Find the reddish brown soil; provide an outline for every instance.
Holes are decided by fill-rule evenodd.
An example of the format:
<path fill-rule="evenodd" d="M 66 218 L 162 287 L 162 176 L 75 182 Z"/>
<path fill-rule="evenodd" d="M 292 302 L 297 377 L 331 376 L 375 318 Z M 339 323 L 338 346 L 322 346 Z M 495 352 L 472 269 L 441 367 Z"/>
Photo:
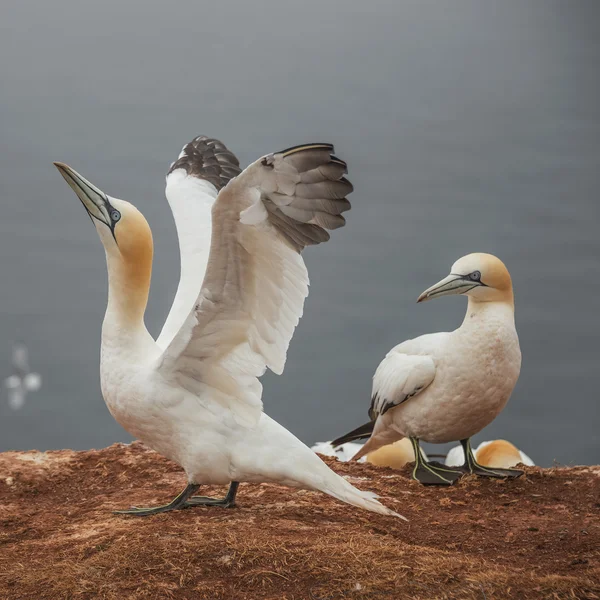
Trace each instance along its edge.
<path fill-rule="evenodd" d="M 410 518 L 410 523 L 352 508 L 323 495 L 272 485 L 241 485 L 236 509 L 196 508 L 141 519 L 112 515 L 111 509 L 168 502 L 186 483 L 180 469 L 137 443 L 88 452 L 0 453 L 0 600 L 89 599 L 323 600 L 380 598 L 399 599 L 600 599 L 600 467 L 531 469 L 519 480 L 499 481 L 465 478 L 453 488 L 426 488 L 410 480 L 405 473 L 363 464 L 343 464 L 327 458 L 329 464 L 359 487 L 379 492 L 384 503 Z M 225 490 L 207 487 L 204 493 L 222 495 Z"/>

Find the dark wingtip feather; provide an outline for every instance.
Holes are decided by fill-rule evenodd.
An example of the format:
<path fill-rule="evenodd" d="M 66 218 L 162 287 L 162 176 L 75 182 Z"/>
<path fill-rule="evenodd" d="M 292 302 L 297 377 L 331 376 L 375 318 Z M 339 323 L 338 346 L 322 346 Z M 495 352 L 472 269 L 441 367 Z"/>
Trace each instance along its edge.
<path fill-rule="evenodd" d="M 264 156 L 261 162 L 264 167 L 275 169 L 278 159 L 282 159 L 287 165 L 293 167 L 299 176 L 293 190 L 283 193 L 276 192 L 265 195 L 265 203 L 271 222 L 275 225 L 279 232 L 296 251 L 301 252 L 305 246 L 326 242 L 330 237 L 327 231 L 343 227 L 347 220 L 340 214 L 352 208 L 345 196 L 353 191 L 353 186 L 343 175 L 348 172 L 346 163 L 333 155 L 334 145 L 327 143 L 313 143 L 295 146 Z"/>
<path fill-rule="evenodd" d="M 334 145 L 327 143 L 312 143 L 310 144 L 304 144 L 293 146 L 276 153 L 277 154 L 281 154 L 284 156 L 289 156 L 296 153 L 308 151 L 313 150 L 326 150 L 330 152 L 330 153 L 334 151 Z"/>
<path fill-rule="evenodd" d="M 218 139 L 200 135 L 195 138 L 183 148 L 182 155 L 171 166 L 168 172 L 170 174 L 177 169 L 184 169 L 191 176 L 209 181 L 220 191 L 230 180 L 242 172 L 237 157 Z"/>
<path fill-rule="evenodd" d="M 332 154 L 330 158 L 331 162 L 344 166 L 347 170 L 347 163 L 338 157 Z"/>

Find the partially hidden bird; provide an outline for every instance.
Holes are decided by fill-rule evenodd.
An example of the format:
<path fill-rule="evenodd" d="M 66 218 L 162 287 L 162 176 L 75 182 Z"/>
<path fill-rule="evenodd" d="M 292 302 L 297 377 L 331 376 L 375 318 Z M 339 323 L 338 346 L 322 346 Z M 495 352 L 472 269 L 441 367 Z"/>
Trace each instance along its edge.
<path fill-rule="evenodd" d="M 414 462 L 415 458 L 413 446 L 407 438 L 403 438 L 393 443 L 383 446 L 361 457 L 357 462 L 362 462 L 369 463 L 376 466 L 396 469 L 400 469 L 410 462 Z M 344 462 L 350 461 L 358 452 L 362 448 L 363 444 L 352 442 L 347 442 L 333 447 L 331 442 L 318 442 L 311 447 L 312 450 L 322 455 L 336 457 L 339 461 Z"/>
<path fill-rule="evenodd" d="M 473 450 L 473 454 L 480 465 L 493 468 L 508 468 L 513 467 L 521 463 L 528 466 L 536 466 L 530 457 L 507 440 L 498 439 L 494 440 L 481 442 L 477 448 Z M 447 455 L 445 461 L 446 466 L 461 466 L 464 462 L 464 451 L 462 445 L 457 445 L 450 450 Z"/>
<path fill-rule="evenodd" d="M 369 422 L 332 442 L 333 446 L 365 438 L 369 439 L 355 456 L 355 460 L 401 438 L 409 438 L 414 448 L 415 462 L 412 477 L 425 485 L 451 485 L 465 473 L 488 477 L 516 477 L 522 474 L 521 470 L 484 467 L 476 461 L 469 439 L 492 422 L 507 403 L 520 374 L 521 354 L 514 316 L 514 293 L 510 275 L 502 260 L 490 254 L 474 253 L 463 257 L 454 263 L 448 276 L 423 292 L 417 300 L 421 302 L 444 296 L 461 294 L 468 297 L 467 311 L 461 326 L 454 331 L 429 334 L 399 344 L 390 351 L 379 365 L 373 378 L 372 395 L 369 413 Z M 464 450 L 464 464 L 454 467 L 427 460 L 420 447 L 420 441 L 435 443 L 460 442 Z"/>
<path fill-rule="evenodd" d="M 263 412 L 261 376 L 267 368 L 279 375 L 283 370 L 290 340 L 301 316 L 309 282 L 301 252 L 306 246 L 328 241 L 330 231 L 346 224 L 342 214 L 351 207 L 346 197 L 352 190 L 345 162 L 335 156 L 333 145 L 318 143 L 297 146 L 263 156 L 242 171 L 235 155 L 216 139 L 200 136 L 185 146 L 167 174 L 166 195 L 173 213 L 180 243 L 181 275 L 173 306 L 156 342 L 143 323 L 151 279 L 153 248 L 151 229 L 140 211 L 131 204 L 107 195 L 66 164 L 53 163 L 86 208 L 104 246 L 108 272 L 108 302 L 102 328 L 100 369 L 102 394 L 111 414 L 128 432 L 182 467 L 189 483 L 168 505 L 120 510 L 119 514 L 143 516 L 194 506 L 234 506 L 239 482 L 271 482 L 323 492 L 341 501 L 381 514 L 400 516 L 377 501 L 374 493 L 361 491 L 333 471 L 294 435 Z M 195 495 L 202 484 L 230 485 L 225 499 Z"/>

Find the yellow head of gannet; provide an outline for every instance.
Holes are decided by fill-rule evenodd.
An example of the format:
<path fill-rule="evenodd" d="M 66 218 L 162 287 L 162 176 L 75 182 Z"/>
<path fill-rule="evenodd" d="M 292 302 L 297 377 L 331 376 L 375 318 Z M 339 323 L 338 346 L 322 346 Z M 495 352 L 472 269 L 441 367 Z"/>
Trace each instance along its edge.
<path fill-rule="evenodd" d="M 86 208 L 105 247 L 109 278 L 109 300 L 102 330 L 101 371 L 102 393 L 111 413 L 124 428 L 158 452 L 182 466 L 188 478 L 187 488 L 168 505 L 150 508 L 134 508 L 121 513 L 143 516 L 191 506 L 233 506 L 239 482 L 274 482 L 321 491 L 350 504 L 383 514 L 399 516 L 331 470 L 302 442 L 262 412 L 262 387 L 259 379 L 268 368 L 279 374 L 284 368 L 288 346 L 303 309 L 308 290 L 308 274 L 300 252 L 307 246 L 329 240 L 329 231 L 343 226 L 352 184 L 344 177 L 347 167 L 334 153 L 330 143 L 298 146 L 260 158 L 240 173 L 237 160 L 219 141 L 201 136 L 186 145 L 167 176 L 167 195 L 176 220 L 182 256 L 182 280 L 169 318 L 158 345 L 146 330 L 143 320 L 151 277 L 152 237 L 148 224 L 139 211 L 129 203 L 110 197 L 65 164 L 54 163 Z M 229 484 L 229 494 L 221 500 L 192 496 L 201 484 Z M 191 216 L 206 219 L 208 211 L 211 217 L 195 230 Z M 197 239 L 208 231 L 209 252 Z M 188 210 L 190 203 L 203 205 L 203 211 Z"/>
<path fill-rule="evenodd" d="M 404 438 L 389 445 L 384 446 L 360 458 L 359 462 L 366 462 L 381 467 L 388 467 L 396 469 L 400 469 L 406 464 L 415 460 L 414 450 L 409 440 Z M 333 447 L 332 442 L 318 442 L 311 447 L 312 450 L 321 455 L 335 457 L 342 462 L 350 461 L 357 453 L 362 448 L 362 444 L 358 443 L 349 442 Z"/>
<path fill-rule="evenodd" d="M 491 443 L 477 449 L 474 453 L 477 461 L 480 465 L 495 468 L 510 468 L 522 462 L 519 450 L 512 444 L 505 440 L 494 440 Z"/>
<path fill-rule="evenodd" d="M 443 296 L 460 294 L 468 296 L 467 313 L 461 327 L 450 333 L 434 333 L 401 343 L 390 351 L 378 367 L 373 380 L 372 398 L 369 414 L 372 421 L 333 441 L 333 445 L 370 437 L 354 458 L 357 459 L 401 438 L 411 439 L 416 459 L 413 477 L 425 484 L 449 485 L 458 479 L 464 471 L 490 477 L 519 476 L 521 471 L 506 469 L 489 469 L 477 463 L 470 446 L 470 438 L 493 420 L 508 401 L 520 373 L 521 355 L 514 320 L 514 302 L 511 278 L 503 262 L 491 254 L 475 253 L 461 258 L 453 264 L 449 275 L 423 292 L 419 298 L 419 302 Z M 420 449 L 419 440 L 434 443 L 443 443 L 460 440 L 465 450 L 465 463 L 461 469 L 454 469 L 438 463 L 428 462 Z"/>
<path fill-rule="evenodd" d="M 150 284 L 153 254 L 153 243 L 151 230 L 145 218 L 139 210 L 130 203 L 107 195 L 66 164 L 62 163 L 54 163 L 57 168 L 84 206 L 95 226 L 105 250 L 109 275 L 110 289 L 108 310 L 118 318 L 124 318 L 141 323 L 146 309 Z"/>
<path fill-rule="evenodd" d="M 481 442 L 479 446 L 473 452 L 478 464 L 485 467 L 496 468 L 510 468 L 522 463 L 529 466 L 534 466 L 535 464 L 528 455 L 523 452 L 510 442 L 502 439 Z M 463 447 L 459 445 L 451 449 L 448 453 L 445 460 L 446 466 L 461 466 L 464 462 L 464 452 Z"/>
<path fill-rule="evenodd" d="M 394 469 L 400 469 L 410 462 L 415 462 L 415 455 L 413 447 L 408 439 L 404 438 L 392 444 L 386 445 L 366 455 L 366 462 L 376 466 L 393 468 Z"/>
<path fill-rule="evenodd" d="M 423 292 L 416 302 L 423 302 L 440 296 L 461 294 L 466 295 L 475 302 L 504 302 L 510 304 L 514 304 L 512 281 L 508 270 L 503 262 L 493 255 L 484 253 L 472 253 L 461 258 L 453 264 L 449 275 Z"/>

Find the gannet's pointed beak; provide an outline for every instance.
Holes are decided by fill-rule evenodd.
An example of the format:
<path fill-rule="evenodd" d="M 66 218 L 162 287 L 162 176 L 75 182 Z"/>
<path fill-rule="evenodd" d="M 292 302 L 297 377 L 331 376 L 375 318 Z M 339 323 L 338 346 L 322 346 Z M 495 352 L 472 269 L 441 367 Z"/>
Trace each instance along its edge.
<path fill-rule="evenodd" d="M 113 230 L 113 225 L 110 214 L 112 209 L 107 195 L 66 164 L 58 162 L 54 162 L 54 164 L 68 184 L 73 190 L 83 204 L 91 218 L 101 222 Z"/>
<path fill-rule="evenodd" d="M 471 279 L 470 275 L 465 275 L 451 274 L 426 290 L 418 297 L 417 302 L 420 303 L 441 296 L 462 294 L 467 292 L 477 286 L 483 285 L 480 281 Z"/>

